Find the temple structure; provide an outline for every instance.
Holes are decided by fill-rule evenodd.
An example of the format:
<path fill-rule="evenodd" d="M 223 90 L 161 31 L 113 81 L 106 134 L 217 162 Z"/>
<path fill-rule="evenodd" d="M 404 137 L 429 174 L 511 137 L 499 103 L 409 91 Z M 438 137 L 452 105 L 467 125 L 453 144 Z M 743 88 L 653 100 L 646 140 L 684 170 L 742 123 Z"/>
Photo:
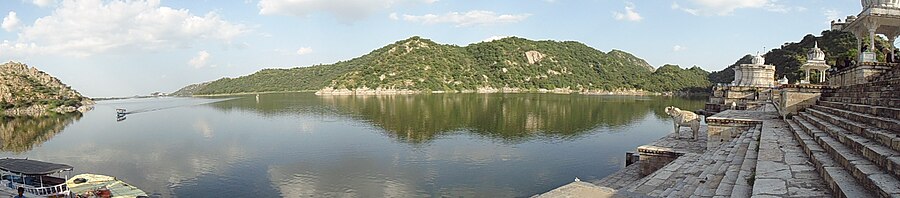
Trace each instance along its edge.
<path fill-rule="evenodd" d="M 890 43 L 894 43 L 898 36 L 900 36 L 900 1 L 894 0 L 861 0 L 862 10 L 860 13 L 854 16 L 848 16 L 842 21 L 833 21 L 831 29 L 834 30 L 849 32 L 855 35 L 857 39 L 857 48 L 860 52 L 855 66 L 838 71 L 832 73 L 832 78 L 828 81 L 828 85 L 835 87 L 863 84 L 870 81 L 872 77 L 891 69 L 895 64 L 890 63 L 894 56 L 895 47 L 891 44 L 889 52 L 886 52 L 888 62 L 878 60 L 875 45 L 875 36 L 880 35 L 885 36 Z"/>
<path fill-rule="evenodd" d="M 832 67 L 828 65 L 825 60 L 825 53 L 818 47 L 818 43 L 816 42 L 814 47 L 810 51 L 807 57 L 807 62 L 799 68 L 803 71 L 805 71 L 805 79 L 800 82 L 802 83 L 809 84 L 811 83 L 810 78 L 812 73 L 810 72 L 814 71 L 818 73 L 818 83 L 824 83 L 826 78 L 826 71 Z"/>
<path fill-rule="evenodd" d="M 735 73 L 734 78 L 731 84 L 717 85 L 713 87 L 713 92 L 708 103 L 706 105 L 705 111 L 710 114 L 730 109 L 744 109 L 756 107 L 767 100 L 771 100 L 773 96 L 772 91 L 776 85 L 775 74 L 775 65 L 765 65 L 765 58 L 760 55 L 756 55 L 752 59 L 750 64 L 743 64 L 733 67 Z"/>
<path fill-rule="evenodd" d="M 732 69 L 735 71 L 735 77 L 732 86 L 757 87 L 763 87 L 765 88 L 774 86 L 775 82 L 775 66 L 771 65 L 765 65 L 765 60 L 763 56 L 758 55 L 753 57 L 751 64 L 742 64 Z"/>

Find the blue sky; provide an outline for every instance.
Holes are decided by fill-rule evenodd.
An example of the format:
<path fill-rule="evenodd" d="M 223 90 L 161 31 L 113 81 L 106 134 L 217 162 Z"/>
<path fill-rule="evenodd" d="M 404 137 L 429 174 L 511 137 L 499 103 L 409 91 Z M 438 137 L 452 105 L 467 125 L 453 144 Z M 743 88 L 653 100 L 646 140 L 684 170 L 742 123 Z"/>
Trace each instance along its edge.
<path fill-rule="evenodd" d="M 818 34 L 829 27 L 829 20 L 857 14 L 861 9 L 859 1 L 809 0 L 788 1 L 782 0 L 516 0 L 246 0 L 199 1 L 142 0 L 3 0 L 0 5 L 3 22 L 0 31 L 0 61 L 17 61 L 38 67 L 90 97 L 143 95 L 156 91 L 171 92 L 185 85 L 228 77 L 247 75 L 264 68 L 284 68 L 331 63 L 360 56 L 385 45 L 413 36 L 421 36 L 439 43 L 465 45 L 493 38 L 516 36 L 536 40 L 575 40 L 606 52 L 612 49 L 628 51 L 656 66 L 676 64 L 686 67 L 697 65 L 709 71 L 720 70 L 744 55 L 800 39 L 807 34 Z"/>

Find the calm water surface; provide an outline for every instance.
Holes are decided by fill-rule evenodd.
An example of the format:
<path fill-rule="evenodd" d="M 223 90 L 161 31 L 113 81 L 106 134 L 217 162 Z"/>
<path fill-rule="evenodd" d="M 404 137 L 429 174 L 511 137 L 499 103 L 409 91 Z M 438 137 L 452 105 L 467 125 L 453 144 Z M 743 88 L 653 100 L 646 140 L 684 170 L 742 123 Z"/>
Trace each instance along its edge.
<path fill-rule="evenodd" d="M 165 197 L 306 197 L 312 196 L 347 197 L 432 197 L 436 196 L 493 197 L 521 197 L 543 192 L 570 182 L 576 177 L 586 180 L 597 180 L 620 169 L 624 163 L 624 153 L 661 137 L 672 131 L 669 118 L 663 111 L 664 106 L 674 105 L 686 109 L 701 109 L 704 101 L 666 97 L 628 97 L 534 94 L 444 94 L 376 97 L 316 96 L 310 93 L 288 93 L 241 96 L 213 98 L 167 98 L 100 101 L 94 110 L 79 116 L 61 116 L 40 119 L 0 118 L 0 157 L 27 158 L 73 165 L 76 173 L 96 173 L 116 176 L 153 194 Z M 120 107 L 135 112 L 122 121 L 116 121 L 115 109 Z"/>

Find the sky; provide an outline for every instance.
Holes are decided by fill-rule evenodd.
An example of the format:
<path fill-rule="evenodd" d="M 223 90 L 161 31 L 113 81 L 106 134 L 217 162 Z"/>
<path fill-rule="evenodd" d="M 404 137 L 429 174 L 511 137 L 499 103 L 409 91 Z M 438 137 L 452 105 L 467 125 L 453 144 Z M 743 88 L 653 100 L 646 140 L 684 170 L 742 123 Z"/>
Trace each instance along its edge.
<path fill-rule="evenodd" d="M 579 41 L 604 52 L 614 49 L 624 50 L 644 59 L 652 65 L 676 64 L 685 67 L 698 66 L 708 71 L 719 71 L 743 56 L 782 46 L 786 42 L 796 42 L 808 34 L 818 35 L 829 27 L 830 20 L 858 14 L 861 9 L 859 1 L 841 0 L 575 0 L 214 0 L 0 0 L 0 14 L 3 18 L 0 31 L 0 62 L 21 62 L 47 72 L 89 97 L 146 95 L 152 92 L 172 92 L 186 85 L 230 77 L 244 76 L 265 68 L 289 68 L 332 63 L 357 57 L 388 44 L 414 36 L 420 36 L 441 43 L 463 46 L 473 43 L 511 36 L 537 40 Z"/>

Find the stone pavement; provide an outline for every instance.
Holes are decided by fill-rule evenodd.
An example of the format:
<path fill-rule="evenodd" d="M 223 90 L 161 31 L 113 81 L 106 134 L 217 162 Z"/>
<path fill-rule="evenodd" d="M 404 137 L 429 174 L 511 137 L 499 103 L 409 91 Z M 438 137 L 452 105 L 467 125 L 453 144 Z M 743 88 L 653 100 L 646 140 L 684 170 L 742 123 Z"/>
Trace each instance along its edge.
<path fill-rule="evenodd" d="M 556 198 L 561 197 L 570 198 L 568 197 L 576 198 L 586 197 L 605 198 L 620 198 L 643 197 L 649 197 L 643 195 L 620 191 L 610 188 L 597 186 L 593 184 L 581 181 L 576 181 L 563 186 L 542 194 L 532 196 L 532 198 Z"/>
<path fill-rule="evenodd" d="M 816 171 L 805 152 L 801 148 L 799 143 L 794 139 L 787 124 L 782 120 L 776 118 L 764 120 L 760 142 L 755 181 L 753 185 L 752 195 L 755 197 L 831 197 L 828 187 Z"/>

